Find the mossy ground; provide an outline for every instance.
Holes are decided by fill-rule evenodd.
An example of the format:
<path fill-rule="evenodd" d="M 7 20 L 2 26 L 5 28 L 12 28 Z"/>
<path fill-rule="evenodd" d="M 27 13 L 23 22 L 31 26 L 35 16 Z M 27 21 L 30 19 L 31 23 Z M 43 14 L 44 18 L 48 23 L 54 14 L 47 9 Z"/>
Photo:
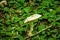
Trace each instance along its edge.
<path fill-rule="evenodd" d="M 0 6 L 0 40 L 25 40 L 25 37 L 27 37 L 27 33 L 29 29 L 30 25 L 29 27 L 29 23 L 25 23 L 24 25 L 24 19 L 25 19 L 30 16 L 34 14 L 41 14 L 42 16 L 42 17 L 33 21 L 34 29 L 32 33 L 34 33 L 32 34 L 36 33 L 41 30 L 47 28 L 45 27 L 50 27 L 48 26 L 52 25 L 52 27 L 48 29 L 47 29 L 44 31 L 43 31 L 40 33 L 28 39 L 35 40 L 60 40 L 60 1 L 58 0 L 5 0 L 7 1 L 7 5 L 1 4 L 5 6 L 1 7 L 3 6 Z"/>

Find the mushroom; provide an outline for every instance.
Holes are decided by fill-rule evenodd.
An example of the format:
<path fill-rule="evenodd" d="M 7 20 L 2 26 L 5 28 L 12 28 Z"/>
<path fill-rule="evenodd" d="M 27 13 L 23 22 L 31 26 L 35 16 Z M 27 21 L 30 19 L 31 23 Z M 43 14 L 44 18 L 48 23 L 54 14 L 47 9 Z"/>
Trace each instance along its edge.
<path fill-rule="evenodd" d="M 32 35 L 33 27 L 33 20 L 37 19 L 43 15 L 37 14 L 35 14 L 31 16 L 26 18 L 24 21 L 24 23 L 25 23 L 29 22 L 30 28 L 29 33 L 28 31 L 28 36 L 31 36 Z"/>

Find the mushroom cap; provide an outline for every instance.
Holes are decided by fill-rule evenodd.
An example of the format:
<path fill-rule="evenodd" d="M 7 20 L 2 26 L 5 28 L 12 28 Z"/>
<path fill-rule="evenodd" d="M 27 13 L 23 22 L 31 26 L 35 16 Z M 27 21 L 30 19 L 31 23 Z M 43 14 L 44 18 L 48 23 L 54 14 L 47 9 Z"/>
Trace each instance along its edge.
<path fill-rule="evenodd" d="M 24 23 L 37 19 L 43 15 L 37 14 L 33 14 L 35 15 L 31 15 L 31 16 L 26 18 L 24 21 Z"/>

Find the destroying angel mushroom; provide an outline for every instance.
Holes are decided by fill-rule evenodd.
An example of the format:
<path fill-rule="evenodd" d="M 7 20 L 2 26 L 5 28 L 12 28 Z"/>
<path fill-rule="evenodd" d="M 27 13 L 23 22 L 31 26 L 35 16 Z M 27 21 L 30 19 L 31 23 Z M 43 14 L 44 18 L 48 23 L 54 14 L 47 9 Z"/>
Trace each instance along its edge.
<path fill-rule="evenodd" d="M 35 14 L 31 16 L 26 18 L 24 22 L 24 23 L 29 22 L 30 28 L 29 33 L 28 31 L 27 35 L 30 36 L 32 35 L 33 27 L 34 27 L 33 24 L 33 20 L 37 19 L 42 16 L 39 14 Z"/>
<path fill-rule="evenodd" d="M 29 21 L 35 20 L 36 19 L 42 16 L 39 14 L 35 14 L 31 16 L 26 18 L 24 22 L 25 23 Z"/>

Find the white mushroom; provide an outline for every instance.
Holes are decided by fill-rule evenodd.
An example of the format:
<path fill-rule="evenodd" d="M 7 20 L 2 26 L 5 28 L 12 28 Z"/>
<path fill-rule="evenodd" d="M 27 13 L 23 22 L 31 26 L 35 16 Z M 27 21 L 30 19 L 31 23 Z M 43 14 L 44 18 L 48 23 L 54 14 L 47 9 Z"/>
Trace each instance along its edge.
<path fill-rule="evenodd" d="M 24 23 L 25 23 L 29 22 L 30 28 L 30 29 L 27 35 L 30 36 L 32 35 L 33 27 L 34 27 L 33 24 L 33 20 L 37 19 L 42 16 L 39 14 L 35 14 L 31 16 L 26 18 L 24 21 Z"/>
<path fill-rule="evenodd" d="M 35 14 L 31 16 L 26 18 L 24 22 L 25 23 L 36 19 L 42 16 L 39 14 Z"/>

